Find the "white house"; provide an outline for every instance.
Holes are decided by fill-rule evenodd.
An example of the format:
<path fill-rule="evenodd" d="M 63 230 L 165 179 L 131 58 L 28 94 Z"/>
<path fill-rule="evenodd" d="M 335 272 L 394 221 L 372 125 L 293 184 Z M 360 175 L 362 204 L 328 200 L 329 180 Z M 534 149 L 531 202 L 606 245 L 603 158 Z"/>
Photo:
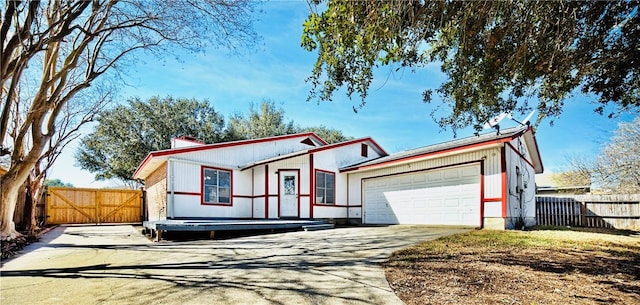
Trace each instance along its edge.
<path fill-rule="evenodd" d="M 171 149 L 149 153 L 135 172 L 134 178 L 145 180 L 147 220 L 180 219 L 279 219 L 328 219 L 369 224 L 407 224 L 456 225 L 497 228 L 511 228 L 535 224 L 535 173 L 541 173 L 543 169 L 533 130 L 529 127 L 520 127 L 425 147 L 389 155 L 370 137 L 333 144 L 328 144 L 312 132 L 251 140 L 209 144 L 198 143 L 191 138 L 173 139 Z"/>

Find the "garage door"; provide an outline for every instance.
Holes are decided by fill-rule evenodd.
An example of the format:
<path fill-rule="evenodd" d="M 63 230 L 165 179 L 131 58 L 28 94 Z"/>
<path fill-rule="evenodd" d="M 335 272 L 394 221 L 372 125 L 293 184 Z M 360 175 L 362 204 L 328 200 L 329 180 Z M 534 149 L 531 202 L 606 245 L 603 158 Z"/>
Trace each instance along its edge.
<path fill-rule="evenodd" d="M 364 183 L 364 224 L 415 224 L 480 226 L 480 172 L 479 165 L 471 165 L 407 174 L 368 179 Z"/>

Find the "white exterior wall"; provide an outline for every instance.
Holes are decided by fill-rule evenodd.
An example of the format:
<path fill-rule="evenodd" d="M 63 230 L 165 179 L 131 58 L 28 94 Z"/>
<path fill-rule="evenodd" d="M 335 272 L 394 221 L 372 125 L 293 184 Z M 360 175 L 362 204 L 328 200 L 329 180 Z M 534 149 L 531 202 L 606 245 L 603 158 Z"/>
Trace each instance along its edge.
<path fill-rule="evenodd" d="M 472 162 L 479 162 L 484 159 L 484 197 L 496 200 L 485 202 L 484 217 L 502 217 L 502 205 L 501 203 L 502 191 L 501 163 L 500 159 L 501 155 L 500 146 L 480 150 L 465 152 L 453 155 L 432 158 L 425 160 L 406 163 L 385 168 L 371 170 L 362 172 L 352 173 L 348 174 L 349 188 L 348 199 L 349 205 L 356 206 L 360 206 L 360 208 L 351 208 L 349 213 L 351 217 L 361 217 L 362 209 L 362 179 L 392 175 L 439 168 Z"/>
<path fill-rule="evenodd" d="M 298 190 L 299 218 L 309 218 L 310 198 L 309 171 L 310 165 L 310 160 L 308 154 L 275 162 L 269 164 L 269 193 L 272 194 L 270 205 L 270 216 L 276 219 L 279 215 L 280 201 L 279 194 L 279 186 L 280 178 L 279 171 L 283 171 L 290 170 L 298 172 Z"/>
<path fill-rule="evenodd" d="M 305 137 L 297 137 L 295 138 L 242 145 L 231 146 L 185 153 L 180 155 L 180 159 L 189 160 L 211 165 L 218 166 L 232 165 L 237 167 L 249 164 L 256 161 L 271 158 L 275 156 L 284 155 L 298 151 L 312 148 L 314 147 L 299 142 Z"/>
<path fill-rule="evenodd" d="M 505 220 L 505 228 L 510 229 L 520 229 L 522 225 L 529 226 L 535 225 L 535 169 L 525 160 L 531 160 L 527 149 L 523 139 L 517 138 L 510 142 L 511 146 L 506 145 L 507 181 L 507 217 Z M 522 196 L 518 191 L 518 169 L 522 175 Z M 520 200 L 522 200 L 522 209 L 521 207 Z M 525 156 L 524 160 L 521 156 Z"/>
<path fill-rule="evenodd" d="M 330 171 L 335 173 L 335 205 L 313 205 L 314 209 L 313 218 L 361 218 L 361 208 L 349 208 L 348 205 L 353 205 L 349 199 L 350 187 L 348 173 L 339 173 L 338 168 L 379 158 L 381 156 L 373 149 L 368 146 L 367 158 L 361 155 L 361 143 L 357 143 L 344 146 L 333 149 L 321 151 L 314 154 L 314 175 L 316 170 Z"/>
<path fill-rule="evenodd" d="M 251 195 L 251 172 L 242 172 L 236 169 L 220 166 L 217 167 L 232 171 L 232 205 L 203 205 L 201 194 L 202 164 L 191 161 L 174 158 L 169 160 L 168 165 L 167 193 L 168 211 L 168 216 L 172 218 L 186 218 L 190 217 L 209 218 L 252 218 L 252 198 L 244 198 Z"/>
<path fill-rule="evenodd" d="M 246 171 L 252 172 L 253 178 L 253 218 L 265 218 L 265 182 L 264 178 L 265 172 L 265 166 L 259 166 Z"/>

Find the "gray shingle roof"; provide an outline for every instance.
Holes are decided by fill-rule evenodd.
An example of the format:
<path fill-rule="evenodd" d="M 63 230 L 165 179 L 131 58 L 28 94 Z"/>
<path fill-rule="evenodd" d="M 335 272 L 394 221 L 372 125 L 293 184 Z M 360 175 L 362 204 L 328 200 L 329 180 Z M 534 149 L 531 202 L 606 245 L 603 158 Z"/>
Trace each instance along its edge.
<path fill-rule="evenodd" d="M 348 166 L 340 169 L 342 171 L 347 171 L 362 167 L 364 167 L 413 157 L 447 150 L 455 148 L 463 147 L 481 143 L 515 137 L 527 130 L 528 126 L 520 126 L 501 130 L 499 134 L 494 131 L 476 136 L 473 136 L 418 148 L 394 153 L 388 156 L 362 163 Z"/>

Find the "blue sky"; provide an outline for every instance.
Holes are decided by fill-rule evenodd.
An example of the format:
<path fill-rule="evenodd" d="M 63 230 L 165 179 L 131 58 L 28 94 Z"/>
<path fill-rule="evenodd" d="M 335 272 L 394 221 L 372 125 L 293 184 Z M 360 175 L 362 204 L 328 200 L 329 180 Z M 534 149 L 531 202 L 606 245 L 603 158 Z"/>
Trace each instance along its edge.
<path fill-rule="evenodd" d="M 211 48 L 200 54 L 183 54 L 178 62 L 173 56 L 161 59 L 142 57 L 139 62 L 128 70 L 126 85 L 120 93 L 121 101 L 133 96 L 146 99 L 152 96 L 206 99 L 226 118 L 236 111 L 247 112 L 251 104 L 259 105 L 263 100 L 268 100 L 285 109 L 287 118 L 302 126 L 323 125 L 341 130 L 345 134 L 356 138 L 370 136 L 390 153 L 451 140 L 454 134 L 449 130 L 442 132 L 430 115 L 434 106 L 422 103 L 422 92 L 427 88 L 437 88 L 444 78 L 438 65 L 434 64 L 420 69 L 414 73 L 408 69 L 395 72 L 395 68 L 383 67 L 375 72 L 366 106 L 356 114 L 351 108 L 359 103 L 359 99 L 349 100 L 344 93 L 336 93 L 333 102 L 305 102 L 311 86 L 303 81 L 309 76 L 315 60 L 315 53 L 307 52 L 300 47 L 302 25 L 308 13 L 306 1 L 273 1 L 265 3 L 254 28 L 263 39 L 253 50 L 243 50 L 240 55 L 232 54 L 227 50 Z M 616 128 L 619 122 L 632 120 L 633 115 L 624 115 L 613 120 L 593 113 L 594 106 L 588 97 L 576 96 L 566 101 L 562 116 L 551 127 L 548 120 L 542 122 L 536 131 L 537 138 L 546 172 L 557 172 L 563 169 L 567 155 L 594 156 Z M 100 187 L 113 186 L 115 182 L 95 181 L 92 174 L 78 168 L 73 158 L 78 143 L 74 143 L 61 155 L 50 174 L 50 179 L 60 179 L 77 187 Z M 458 137 L 470 136 L 474 131 L 467 129 L 458 132 Z M 515 126 L 516 122 L 506 123 L 501 124 Z"/>

